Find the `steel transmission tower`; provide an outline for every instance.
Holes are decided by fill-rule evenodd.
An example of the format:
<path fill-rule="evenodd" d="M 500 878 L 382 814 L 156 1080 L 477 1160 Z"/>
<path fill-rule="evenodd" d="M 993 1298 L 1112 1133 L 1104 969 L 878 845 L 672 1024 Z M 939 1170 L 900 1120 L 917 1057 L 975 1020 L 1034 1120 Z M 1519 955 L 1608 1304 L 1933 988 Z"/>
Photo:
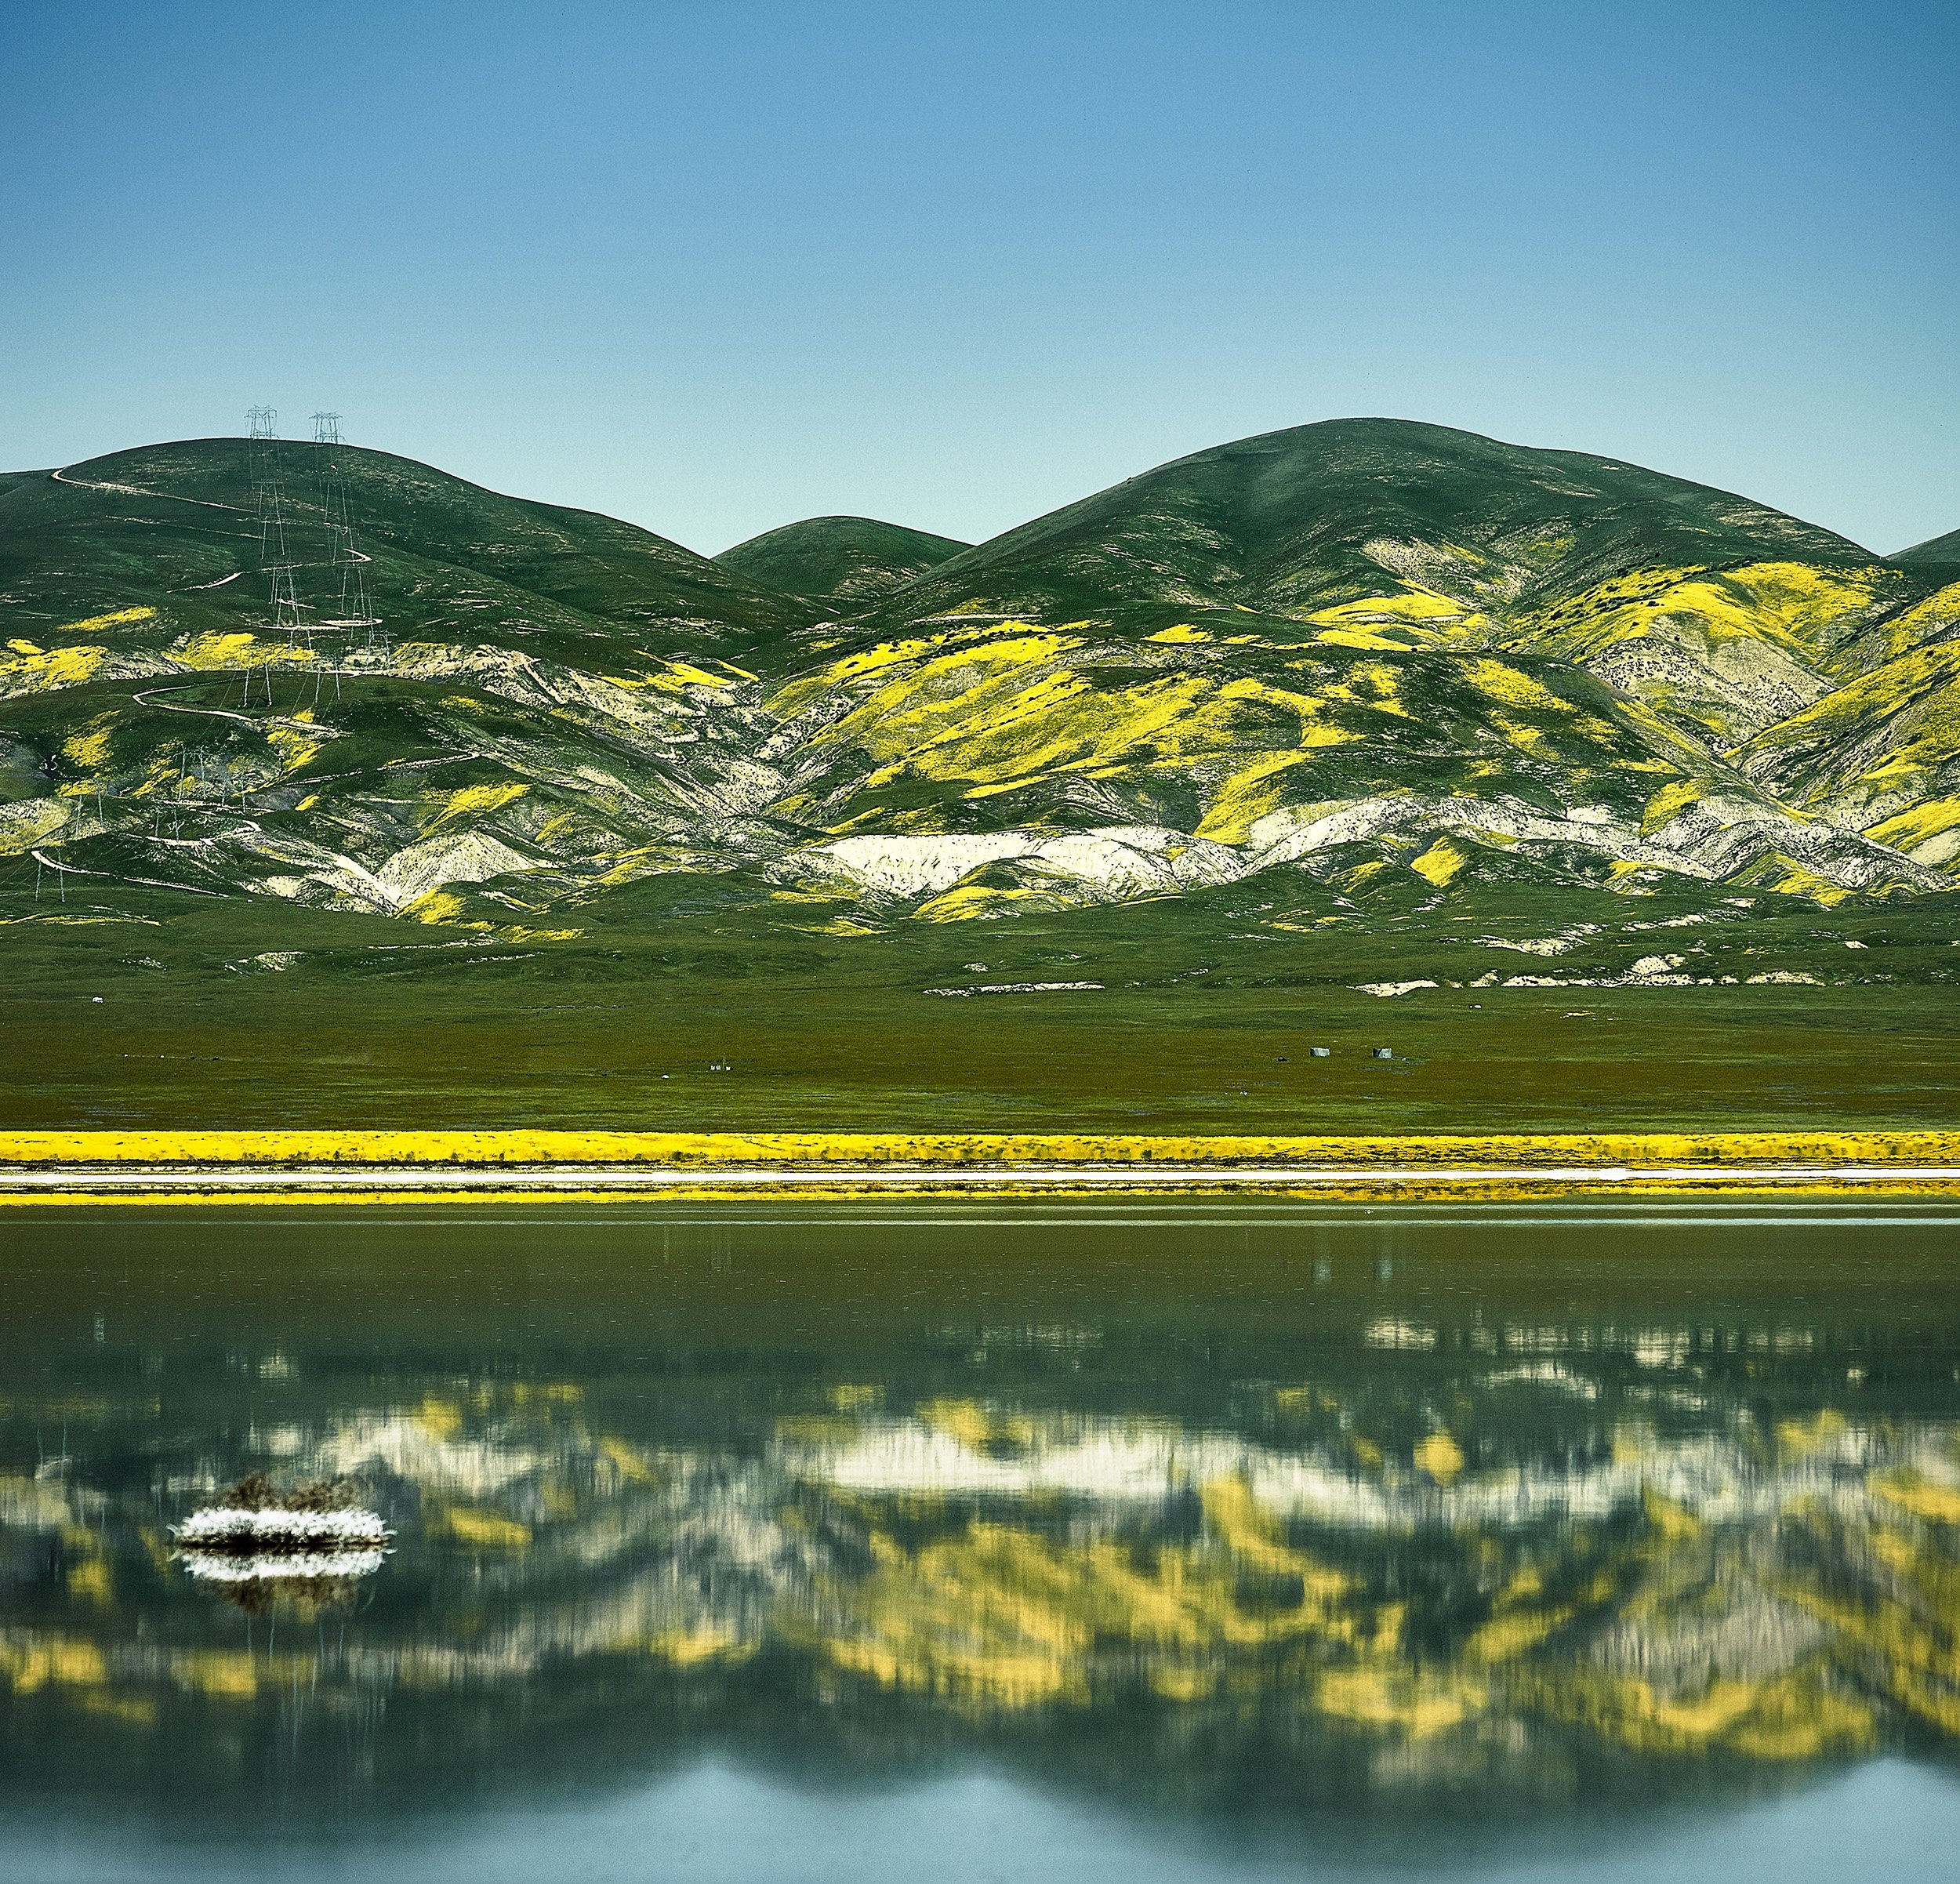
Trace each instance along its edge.
<path fill-rule="evenodd" d="M 358 550 L 354 539 L 349 489 L 342 456 L 343 441 L 338 413 L 323 412 L 313 415 L 317 481 L 320 505 L 329 539 L 331 568 L 338 595 L 338 617 L 328 625 L 348 632 L 365 630 L 368 651 L 386 652 L 381 621 L 372 607 L 367 575 L 370 559 Z"/>
<path fill-rule="evenodd" d="M 288 549 L 281 455 L 275 410 L 269 406 L 255 406 L 249 411 L 251 474 L 254 506 L 260 533 L 261 565 L 268 583 L 272 627 L 287 634 L 290 644 L 301 627 L 295 569 Z"/>

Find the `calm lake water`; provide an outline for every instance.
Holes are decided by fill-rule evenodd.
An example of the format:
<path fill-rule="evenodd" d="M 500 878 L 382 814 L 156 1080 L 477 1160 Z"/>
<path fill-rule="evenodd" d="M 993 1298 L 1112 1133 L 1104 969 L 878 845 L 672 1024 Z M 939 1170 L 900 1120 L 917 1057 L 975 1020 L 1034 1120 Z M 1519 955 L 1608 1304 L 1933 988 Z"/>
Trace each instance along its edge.
<path fill-rule="evenodd" d="M 1139 1879 L 1952 1878 L 1960 1823 L 1960 1214 L 1933 1206 L 1405 1208 L 1101 1205 L 509 1211 L 32 1211 L 0 1215 L 0 1872 L 21 1879 Z M 226 1582 L 193 1573 L 171 1529 L 249 1475 L 380 1513 L 395 1536 L 378 1565 Z"/>

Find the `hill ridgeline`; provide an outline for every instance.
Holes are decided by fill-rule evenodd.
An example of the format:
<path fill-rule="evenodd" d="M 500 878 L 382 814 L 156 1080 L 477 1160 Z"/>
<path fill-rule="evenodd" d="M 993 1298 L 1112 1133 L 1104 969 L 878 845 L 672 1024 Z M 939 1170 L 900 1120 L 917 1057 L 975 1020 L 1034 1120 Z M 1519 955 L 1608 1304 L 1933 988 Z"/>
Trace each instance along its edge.
<path fill-rule="evenodd" d="M 808 519 L 708 558 L 613 519 L 499 496 L 409 460 L 344 446 L 282 447 L 286 554 L 303 607 L 278 620 L 245 441 L 188 441 L 0 479 L 0 895 L 140 898 L 154 920 L 217 898 L 263 921 L 280 907 L 417 922 L 461 938 L 564 938 L 623 924 L 735 924 L 838 945 L 968 923 L 1070 917 L 1167 898 L 1198 933 L 1248 935 L 1309 957 L 1318 933 L 1526 899 L 1544 953 L 1570 949 L 1659 897 L 1686 923 L 1740 930 L 1762 913 L 1860 902 L 1944 909 L 1960 873 L 1960 579 L 1940 539 L 1891 560 L 1748 499 L 1613 461 L 1395 420 L 1343 420 L 1262 435 L 1178 459 L 975 546 L 862 517 Z M 328 472 L 343 482 L 379 627 L 336 629 Z M 1646 950 L 1649 976 L 1695 977 L 1682 950 Z"/>

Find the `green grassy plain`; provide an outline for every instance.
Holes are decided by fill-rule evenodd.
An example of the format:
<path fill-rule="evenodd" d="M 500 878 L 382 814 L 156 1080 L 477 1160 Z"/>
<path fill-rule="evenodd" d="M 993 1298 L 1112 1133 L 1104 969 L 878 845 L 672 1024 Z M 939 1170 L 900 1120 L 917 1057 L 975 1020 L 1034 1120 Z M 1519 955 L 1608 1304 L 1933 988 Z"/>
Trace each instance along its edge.
<path fill-rule="evenodd" d="M 1656 935 L 1611 935 L 1551 961 L 1485 947 L 1454 905 L 1292 935 L 1261 926 L 1229 897 L 849 936 L 784 931 L 779 906 L 716 906 L 712 880 L 664 880 L 576 939 L 523 941 L 267 903 L 118 890 L 111 904 L 0 895 L 10 972 L 0 993 L 0 1127 L 554 1127 L 568 1129 L 1345 1133 L 1938 1128 L 1960 1126 L 1960 976 L 1948 912 L 1929 904 L 1751 916 L 1733 931 L 1663 931 L 1700 973 L 1739 978 L 1721 986 L 1470 987 L 1495 970 L 1572 978 L 1620 974 Z M 1351 985 L 1399 974 L 1462 982 L 1379 999 Z M 927 989 L 1095 981 L 1098 988 L 950 996 Z M 1747 984 L 1748 973 L 1815 973 L 1820 985 Z M 1481 909 L 1493 924 L 1527 911 Z"/>

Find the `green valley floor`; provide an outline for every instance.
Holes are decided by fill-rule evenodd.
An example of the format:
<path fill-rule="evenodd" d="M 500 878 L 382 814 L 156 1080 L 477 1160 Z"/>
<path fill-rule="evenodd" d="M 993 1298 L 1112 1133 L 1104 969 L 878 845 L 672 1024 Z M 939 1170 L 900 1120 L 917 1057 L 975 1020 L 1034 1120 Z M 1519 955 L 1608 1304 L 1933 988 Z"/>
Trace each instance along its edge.
<path fill-rule="evenodd" d="M 10 972 L 0 991 L 0 1129 L 557 1128 L 571 1130 L 1348 1134 L 1951 1129 L 1960 1125 L 1960 996 L 1942 914 L 1927 902 L 1850 914 L 1801 903 L 1744 926 L 1600 931 L 1548 957 L 1491 945 L 1490 930 L 1529 932 L 1528 912 L 1485 909 L 1469 924 L 1435 913 L 1297 935 L 1174 902 L 881 935 L 791 935 L 724 913 L 526 942 L 233 899 L 204 904 L 129 890 L 104 902 L 4 900 Z M 1666 923 L 1663 902 L 1600 896 L 1617 922 Z"/>

